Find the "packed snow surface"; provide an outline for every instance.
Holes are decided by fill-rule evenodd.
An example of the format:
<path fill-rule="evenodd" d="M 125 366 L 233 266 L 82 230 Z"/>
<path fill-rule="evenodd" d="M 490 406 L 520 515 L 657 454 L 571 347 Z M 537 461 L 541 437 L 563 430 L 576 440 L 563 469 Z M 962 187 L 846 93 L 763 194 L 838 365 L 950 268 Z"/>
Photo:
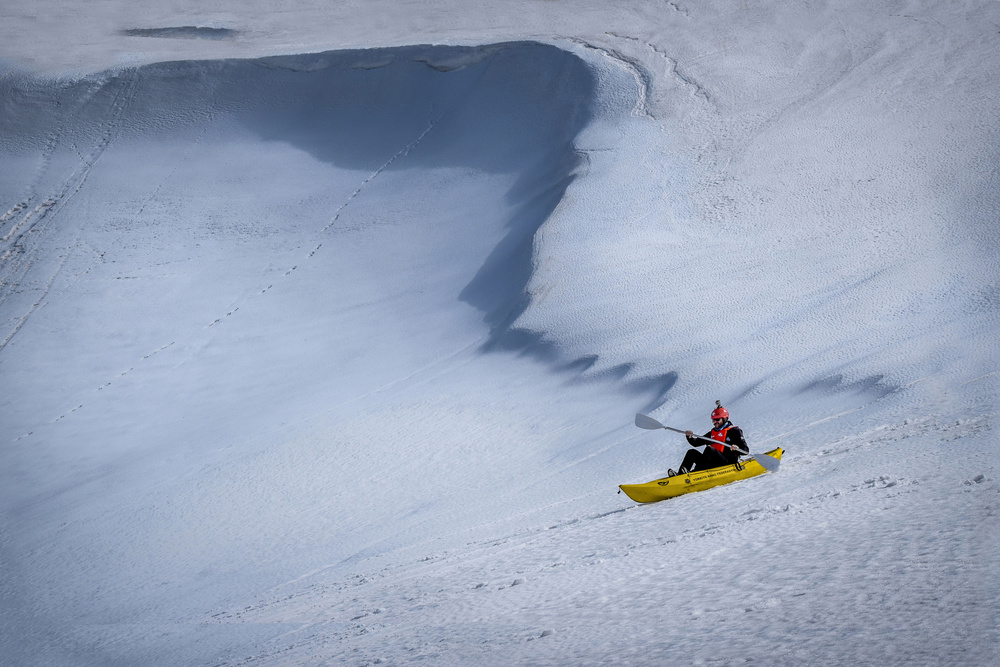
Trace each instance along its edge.
<path fill-rule="evenodd" d="M 1000 272 L 996 226 L 1000 202 L 1000 8 L 997 3 L 703 2 L 319 3 L 76 3 L 48 0 L 8 12 L 0 31 L 0 664 L 19 665 L 596 664 L 989 665 L 1000 648 L 997 445 Z M 635 412 L 701 433 L 720 398 L 756 452 L 785 448 L 779 472 L 647 506 L 616 493 L 618 484 L 650 481 L 679 464 L 686 447 L 680 435 L 636 429 Z"/>

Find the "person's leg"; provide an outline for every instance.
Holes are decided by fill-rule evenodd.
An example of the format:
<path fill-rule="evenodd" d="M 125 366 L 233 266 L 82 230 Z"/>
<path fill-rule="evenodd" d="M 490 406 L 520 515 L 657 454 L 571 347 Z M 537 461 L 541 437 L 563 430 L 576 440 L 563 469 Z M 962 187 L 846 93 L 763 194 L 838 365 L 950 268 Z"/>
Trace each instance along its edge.
<path fill-rule="evenodd" d="M 701 453 L 698 449 L 690 448 L 686 453 L 681 465 L 681 469 L 689 472 L 695 469 L 697 465 L 700 469 Z"/>
<path fill-rule="evenodd" d="M 693 448 L 687 450 L 681 465 L 681 470 L 687 472 L 691 472 L 695 470 L 703 470 L 730 465 L 730 462 L 725 458 L 723 454 L 717 451 L 712 446 L 706 446 L 703 452 Z"/>
<path fill-rule="evenodd" d="M 706 446 L 704 452 L 702 452 L 698 460 L 697 467 L 698 470 L 705 470 L 729 465 L 729 462 L 724 455 L 710 446 Z"/>

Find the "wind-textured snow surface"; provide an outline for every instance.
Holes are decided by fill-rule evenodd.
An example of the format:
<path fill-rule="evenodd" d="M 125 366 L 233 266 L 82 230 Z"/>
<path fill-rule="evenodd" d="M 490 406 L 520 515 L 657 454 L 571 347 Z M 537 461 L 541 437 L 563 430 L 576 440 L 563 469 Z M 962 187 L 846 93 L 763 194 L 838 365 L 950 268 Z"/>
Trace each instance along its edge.
<path fill-rule="evenodd" d="M 1000 11 L 995 3 L 662 3 L 518 2 L 474 8 L 458 3 L 368 3 L 364 9 L 296 1 L 267 7 L 94 3 L 85 10 L 54 0 L 4 19 L 0 105 L 0 663 L 14 665 L 637 664 L 991 665 L 1000 646 L 996 408 L 1000 280 L 996 241 Z M 684 456 L 679 436 L 632 427 L 637 410 L 675 427 L 705 429 L 715 399 L 723 399 L 755 450 L 786 448 L 779 473 L 643 507 L 615 493 L 617 484 L 655 479 Z"/>

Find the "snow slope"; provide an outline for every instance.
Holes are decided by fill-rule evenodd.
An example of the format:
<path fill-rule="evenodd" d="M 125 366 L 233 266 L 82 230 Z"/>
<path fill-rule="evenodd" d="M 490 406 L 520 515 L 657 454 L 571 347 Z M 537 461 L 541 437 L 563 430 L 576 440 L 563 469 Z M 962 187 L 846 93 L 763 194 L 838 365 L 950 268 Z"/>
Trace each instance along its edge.
<path fill-rule="evenodd" d="M 997 393 L 996 100 L 996 3 L 903 3 L 879 11 L 859 3 L 602 5 L 522 2 L 474 8 L 446 3 L 332 8 L 306 2 L 256 8 L 95 4 L 75 13 L 56 0 L 6 21 L 0 121 L 0 475 L 0 656 L 5 664 L 638 664 L 771 662 L 779 664 L 989 664 L 997 648 L 998 585 L 994 419 Z M 679 438 L 632 427 L 636 410 L 678 427 L 703 428 L 715 398 L 724 400 L 756 450 L 779 444 L 788 451 L 780 473 L 646 507 L 615 494 L 617 483 L 651 480 L 684 455 Z"/>

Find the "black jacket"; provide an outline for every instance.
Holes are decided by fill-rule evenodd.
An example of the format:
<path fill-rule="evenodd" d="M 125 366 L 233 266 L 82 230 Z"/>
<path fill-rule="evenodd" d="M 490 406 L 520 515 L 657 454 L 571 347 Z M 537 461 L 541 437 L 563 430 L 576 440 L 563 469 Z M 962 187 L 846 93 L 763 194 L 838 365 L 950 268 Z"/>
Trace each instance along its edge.
<path fill-rule="evenodd" d="M 749 453 L 749 447 L 740 428 L 727 421 L 720 430 L 728 428 L 725 440 L 726 444 L 733 445 Z M 737 463 L 741 454 L 738 452 L 727 447 L 720 453 L 730 464 Z M 690 445 L 694 447 L 710 444 L 704 440 L 691 437 L 687 438 Z M 712 432 L 711 430 L 702 437 L 712 440 Z"/>

